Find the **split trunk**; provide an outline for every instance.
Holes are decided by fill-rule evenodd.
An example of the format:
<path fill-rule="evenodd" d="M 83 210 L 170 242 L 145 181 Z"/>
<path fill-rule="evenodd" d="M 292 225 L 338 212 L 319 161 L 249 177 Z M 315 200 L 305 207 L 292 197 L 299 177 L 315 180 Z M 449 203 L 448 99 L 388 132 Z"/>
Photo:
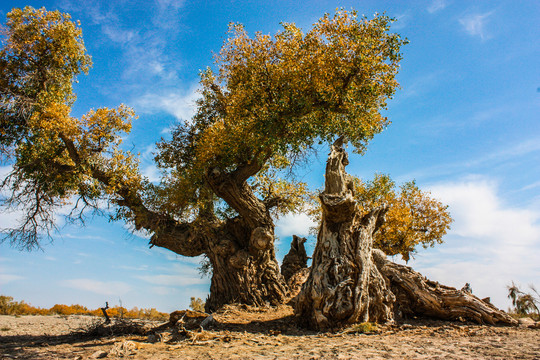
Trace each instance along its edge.
<path fill-rule="evenodd" d="M 323 329 L 340 327 L 359 322 L 388 322 L 400 317 L 418 316 L 454 320 L 469 320 L 481 323 L 491 323 L 516 324 L 515 320 L 489 303 L 479 299 L 468 292 L 441 285 L 425 278 L 408 267 L 388 261 L 382 251 L 373 248 L 373 234 L 382 225 L 387 208 L 384 206 L 367 211 L 360 209 L 354 199 L 351 179 L 344 170 L 348 160 L 341 138 L 333 144 L 326 168 L 325 190 L 320 196 L 323 213 L 310 273 L 295 301 L 295 311 L 301 325 L 315 329 Z"/>

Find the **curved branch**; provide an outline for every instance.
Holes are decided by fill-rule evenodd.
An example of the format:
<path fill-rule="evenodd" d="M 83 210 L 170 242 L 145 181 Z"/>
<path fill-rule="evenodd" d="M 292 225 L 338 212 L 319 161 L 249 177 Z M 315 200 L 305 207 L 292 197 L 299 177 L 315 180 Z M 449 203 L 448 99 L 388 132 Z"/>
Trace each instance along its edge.
<path fill-rule="evenodd" d="M 150 242 L 151 246 L 159 246 L 170 250 L 178 254 L 191 257 L 200 255 L 206 252 L 208 242 L 207 237 L 210 230 L 216 229 L 218 224 L 208 224 L 207 230 L 203 230 L 200 226 L 186 223 L 179 223 L 169 216 L 151 210 L 144 205 L 143 201 L 138 193 L 125 184 L 121 183 L 119 188 L 115 193 L 122 198 L 114 201 L 117 205 L 128 208 L 132 213 L 136 230 L 143 228 L 154 233 Z M 76 147 L 72 140 L 61 134 L 59 136 L 64 143 L 71 159 L 78 165 L 82 165 L 84 161 L 79 155 Z M 90 164 L 90 176 L 107 186 L 111 184 L 111 176 L 104 171 Z"/>

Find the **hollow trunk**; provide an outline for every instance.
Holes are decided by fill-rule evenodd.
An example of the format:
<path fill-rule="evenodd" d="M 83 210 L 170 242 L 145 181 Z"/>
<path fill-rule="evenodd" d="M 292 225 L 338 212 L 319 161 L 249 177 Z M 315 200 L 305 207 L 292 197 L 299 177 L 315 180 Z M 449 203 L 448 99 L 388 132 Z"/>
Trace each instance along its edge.
<path fill-rule="evenodd" d="M 347 155 L 339 139 L 333 146 L 327 163 L 325 189 L 320 196 L 323 209 L 322 221 L 315 250 L 310 274 L 296 300 L 295 309 L 300 324 L 311 328 L 320 329 L 337 327 L 352 323 L 370 321 L 384 322 L 393 319 L 392 306 L 395 299 L 382 276 L 372 261 L 371 252 L 373 244 L 373 234 L 381 224 L 387 207 L 377 208 L 363 216 L 357 208 L 356 202 L 353 198 L 351 182 L 349 177 L 345 172 L 345 167 L 348 163 Z"/>

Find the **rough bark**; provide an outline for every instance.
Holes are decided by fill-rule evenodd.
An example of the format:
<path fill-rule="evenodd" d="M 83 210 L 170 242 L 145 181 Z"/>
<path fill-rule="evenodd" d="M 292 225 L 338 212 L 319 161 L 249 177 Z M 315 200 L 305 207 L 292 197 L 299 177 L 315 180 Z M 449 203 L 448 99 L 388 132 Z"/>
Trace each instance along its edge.
<path fill-rule="evenodd" d="M 294 235 L 291 243 L 291 247 L 289 251 L 285 256 L 283 260 L 281 268 L 281 273 L 287 283 L 298 271 L 307 268 L 307 261 L 309 258 L 307 255 L 304 244 L 307 240 L 306 238 L 302 238 Z"/>
<path fill-rule="evenodd" d="M 346 326 L 351 323 L 368 321 L 373 322 L 383 322 L 411 316 L 437 318 L 448 320 L 468 320 L 480 323 L 516 325 L 516 321 L 504 312 L 489 303 L 474 296 L 466 289 L 459 290 L 430 281 L 409 267 L 389 262 L 382 251 L 373 248 L 373 234 L 384 221 L 385 206 L 374 209 L 362 216 L 354 200 L 348 176 L 344 170 L 349 161 L 339 139 L 333 146 L 327 164 L 325 190 L 320 196 L 323 210 L 322 220 L 310 274 L 295 301 L 295 312 L 301 325 L 316 329 Z"/>
<path fill-rule="evenodd" d="M 348 324 L 368 321 L 385 322 L 393 318 L 392 306 L 394 297 L 382 276 L 372 262 L 371 252 L 373 244 L 373 234 L 382 223 L 386 207 L 377 208 L 363 216 L 358 209 L 352 193 L 351 180 L 344 170 L 348 162 L 347 154 L 343 148 L 341 138 L 334 143 L 327 163 L 325 189 L 320 196 L 323 209 L 322 221 L 313 258 L 311 272 L 296 301 L 295 310 L 300 324 L 311 328 L 322 329 L 342 326 Z"/>
<path fill-rule="evenodd" d="M 205 308 L 207 312 L 215 311 L 224 304 L 237 303 L 260 306 L 269 304 L 276 305 L 283 303 L 287 292 L 287 288 L 279 271 L 279 267 L 275 257 L 273 234 L 261 228 L 257 228 L 251 232 L 247 247 L 242 245 L 242 238 L 237 235 L 213 240 L 209 247 L 207 255 L 212 265 L 213 270 L 209 297 L 206 302 Z M 260 246 L 266 242 L 266 246 Z"/>
<path fill-rule="evenodd" d="M 489 302 L 476 297 L 466 289 L 460 290 L 431 281 L 409 267 L 388 261 L 385 254 L 379 250 L 373 250 L 373 257 L 378 269 L 388 281 L 392 291 L 396 296 L 395 313 L 397 318 L 418 317 L 427 317 L 448 320 L 467 320 L 479 323 L 517 325 L 517 321 L 504 312 L 498 309 Z"/>
<path fill-rule="evenodd" d="M 274 240 L 274 225 L 268 209 L 253 193 L 245 179 L 250 173 L 245 169 L 232 174 L 223 174 L 216 170 L 209 173 L 207 179 L 213 191 L 238 212 L 239 216 L 226 222 L 224 228 L 224 236 L 211 239 L 206 253 L 212 265 L 213 274 L 211 284 L 210 295 L 206 303 L 206 311 L 213 311 L 225 304 L 232 303 L 242 303 L 252 305 L 276 305 L 284 303 L 287 295 L 287 286 L 279 270 L 279 266 L 275 257 Z M 249 171 L 258 171 L 256 166 L 250 165 Z"/>

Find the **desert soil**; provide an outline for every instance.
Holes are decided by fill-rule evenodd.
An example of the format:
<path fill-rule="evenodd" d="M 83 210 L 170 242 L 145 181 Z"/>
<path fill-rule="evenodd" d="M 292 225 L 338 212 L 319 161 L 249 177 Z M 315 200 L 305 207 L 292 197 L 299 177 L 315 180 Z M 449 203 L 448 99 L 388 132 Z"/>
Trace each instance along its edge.
<path fill-rule="evenodd" d="M 284 306 L 276 309 L 264 309 L 244 307 L 228 307 L 213 315 L 214 322 L 204 330 L 180 331 L 164 326 L 157 330 L 158 323 L 147 322 L 143 324 L 147 331 L 146 335 L 123 335 L 113 333 L 89 336 L 88 330 L 102 325 L 103 319 L 84 316 L 0 316 L 0 359 L 118 359 L 350 359 L 540 359 L 540 330 L 523 327 L 498 327 L 436 321 L 418 321 L 412 320 L 399 324 L 382 326 L 373 334 L 358 333 L 357 328 L 343 329 L 335 332 L 319 333 L 298 329 L 295 325 L 291 307 Z"/>

